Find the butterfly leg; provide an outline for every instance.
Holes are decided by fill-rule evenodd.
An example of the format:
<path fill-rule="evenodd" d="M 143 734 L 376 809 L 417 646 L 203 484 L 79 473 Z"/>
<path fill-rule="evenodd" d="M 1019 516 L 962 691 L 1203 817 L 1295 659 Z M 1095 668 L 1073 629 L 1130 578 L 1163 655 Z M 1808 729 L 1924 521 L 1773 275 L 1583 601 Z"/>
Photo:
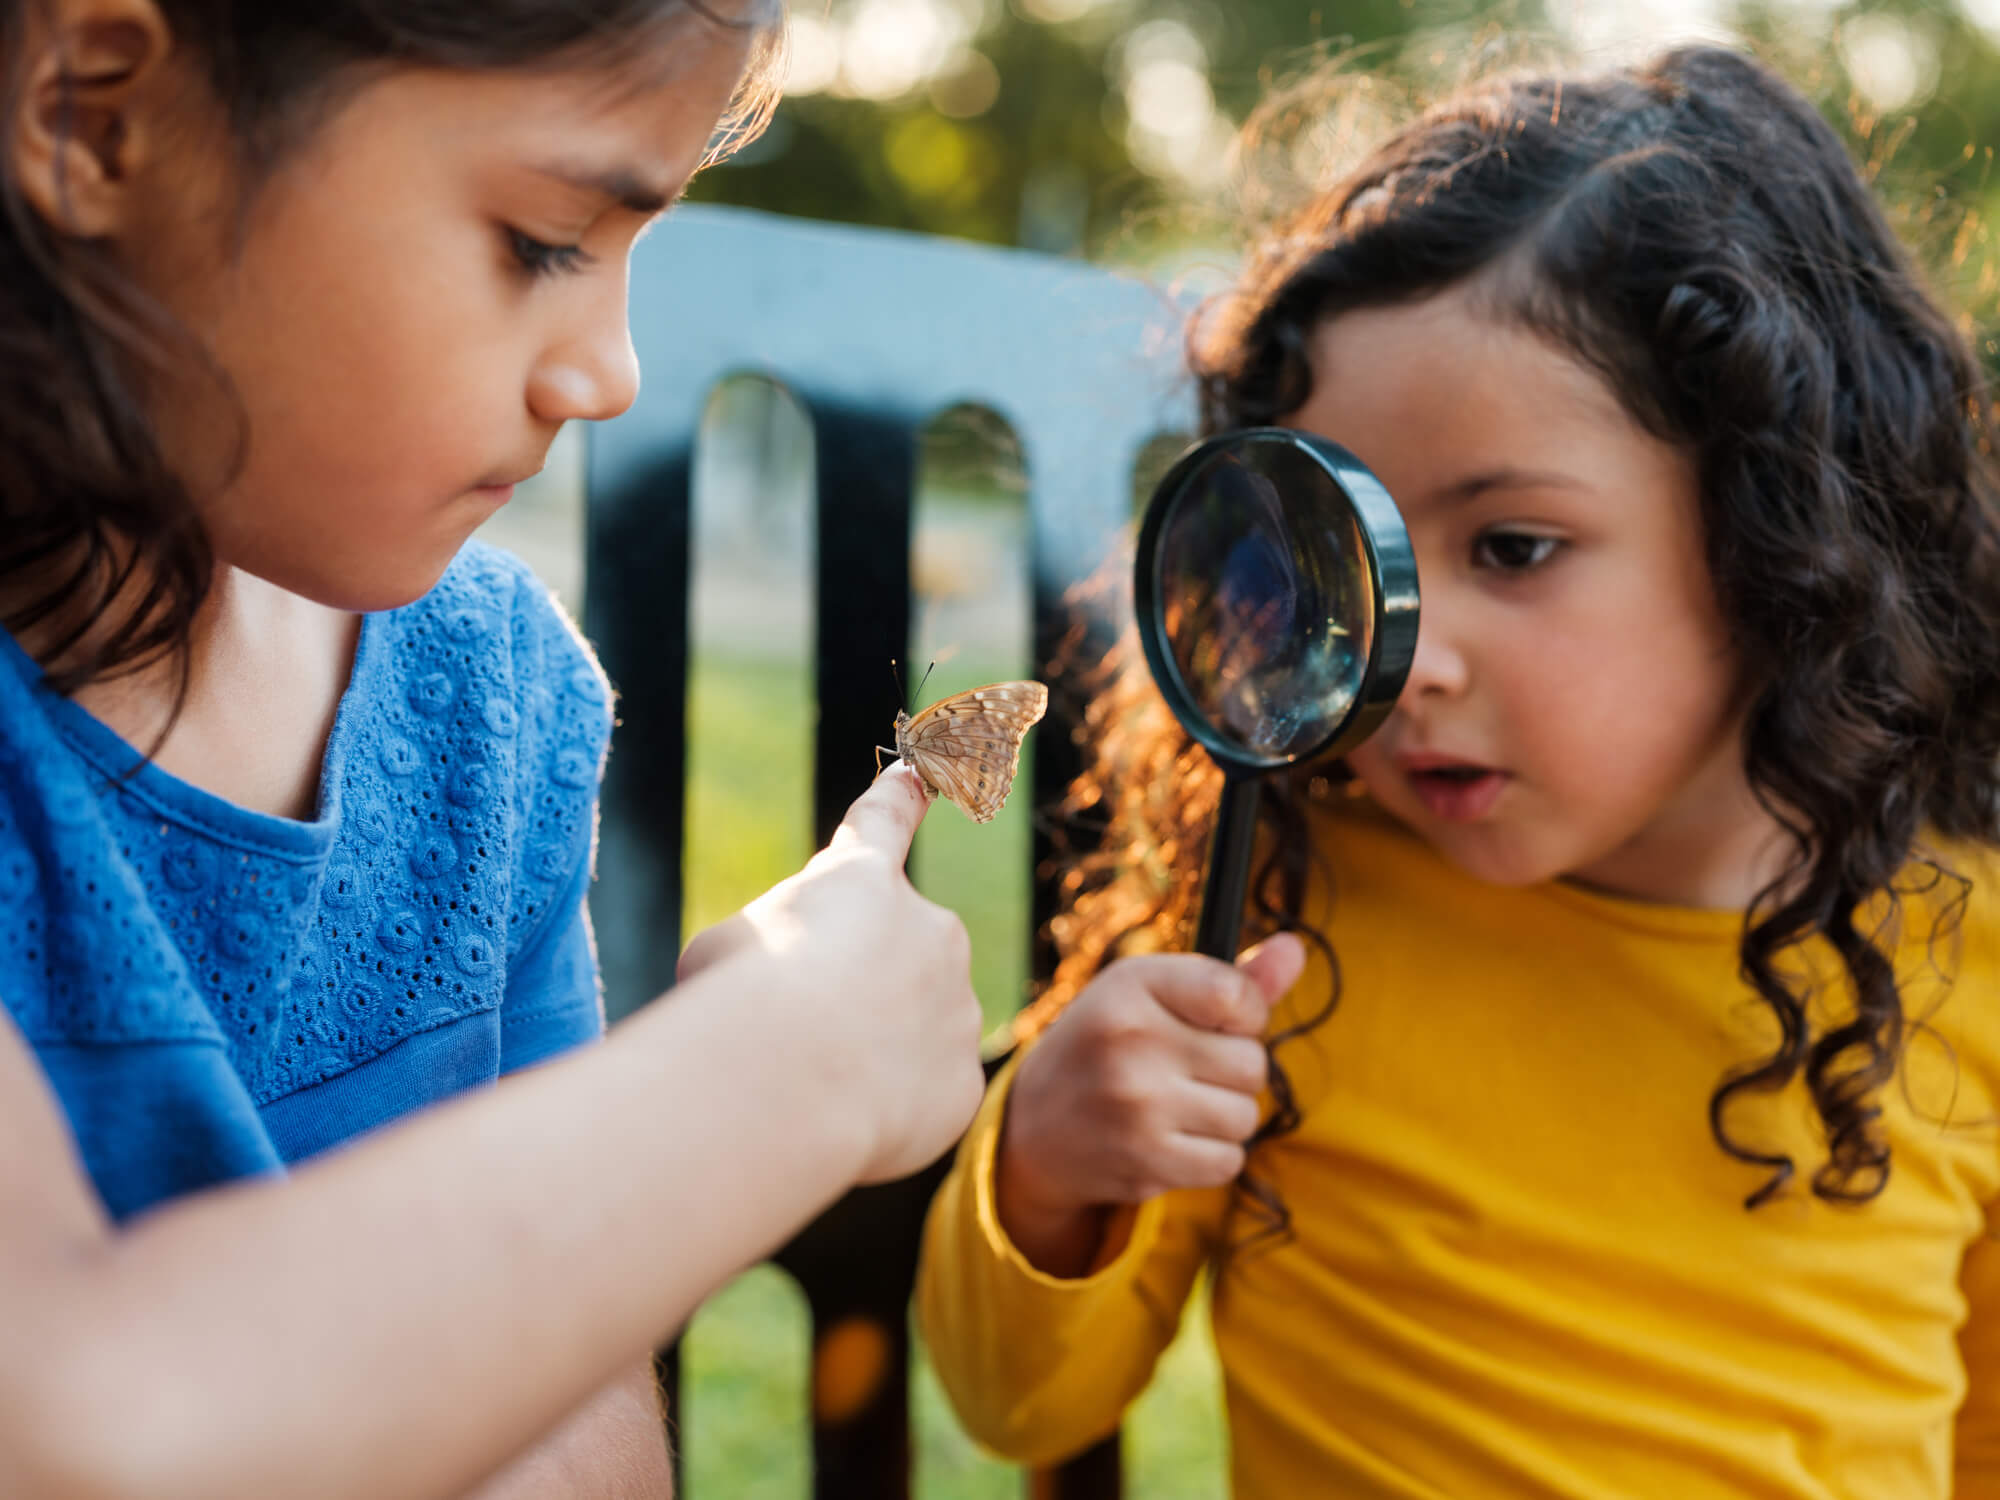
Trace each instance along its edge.
<path fill-rule="evenodd" d="M 877 745 L 875 749 L 875 774 L 879 777 L 883 768 L 882 757 L 885 753 L 890 756 L 892 760 L 900 759 L 899 753 L 891 748 Z"/>

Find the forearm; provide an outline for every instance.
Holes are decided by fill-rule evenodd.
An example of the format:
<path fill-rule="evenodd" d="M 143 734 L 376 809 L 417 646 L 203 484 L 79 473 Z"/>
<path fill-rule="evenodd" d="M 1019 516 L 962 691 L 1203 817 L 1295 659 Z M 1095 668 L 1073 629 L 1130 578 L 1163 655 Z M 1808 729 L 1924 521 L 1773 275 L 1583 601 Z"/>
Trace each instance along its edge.
<path fill-rule="evenodd" d="M 1037 1285 L 997 1247 L 972 1204 L 973 1183 L 956 1171 L 932 1207 L 916 1294 L 917 1313 L 936 1373 L 963 1425 L 978 1442 L 1014 1463 L 1042 1464 L 1065 1458 L 1115 1427 L 1128 1401 L 1144 1384 L 1154 1359 L 1172 1333 L 1156 1327 L 1145 1304 L 1124 1289 L 1077 1281 Z"/>
<path fill-rule="evenodd" d="M 467 1097 L 305 1168 L 288 1184 L 247 1184 L 185 1200 L 36 1276 L 37 1295 L 11 1313 L 0 1391 L 32 1393 L 43 1441 L 63 1456 L 110 1438 L 79 1491 L 198 1497 L 425 1497 L 463 1494 L 662 1340 L 721 1280 L 774 1246 L 850 1181 L 870 1148 L 862 1126 L 830 1103 L 841 1095 L 797 1017 L 765 1006 L 777 978 L 743 960 L 702 975 L 595 1047 Z"/>
<path fill-rule="evenodd" d="M 466 1500 L 666 1500 L 672 1493 L 671 1466 L 650 1358 L 602 1391 L 522 1457 Z"/>
<path fill-rule="evenodd" d="M 1136 1246 L 1127 1240 L 1137 1227 L 1123 1214 L 1110 1228 L 1125 1252 L 1092 1275 L 1071 1277 L 1049 1272 L 1029 1262 L 999 1224 L 992 1189 L 996 1144 L 1011 1074 L 1000 1075 L 928 1215 L 916 1293 L 916 1309 L 936 1372 L 968 1432 L 993 1451 L 1016 1462 L 1040 1464 L 1064 1458 L 1114 1428 L 1130 1399 L 1144 1387 L 1156 1358 L 1172 1339 L 1202 1253 L 1188 1222 L 1178 1221 L 1162 1234 L 1160 1206 L 1148 1210 L 1153 1225 Z"/>

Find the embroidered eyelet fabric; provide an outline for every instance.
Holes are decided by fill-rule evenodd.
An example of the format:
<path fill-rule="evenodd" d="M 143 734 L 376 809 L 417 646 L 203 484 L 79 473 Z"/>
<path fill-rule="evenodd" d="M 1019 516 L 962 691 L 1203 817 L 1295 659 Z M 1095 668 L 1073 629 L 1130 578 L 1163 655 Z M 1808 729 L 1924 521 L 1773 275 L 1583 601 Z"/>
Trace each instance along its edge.
<path fill-rule="evenodd" d="M 446 1095 L 548 1057 L 601 1031 L 602 1010 L 584 901 L 612 698 L 594 657 L 544 588 L 509 555 L 473 542 L 422 601 L 363 619 L 353 672 L 326 749 L 316 818 L 302 823 L 244 810 L 160 770 L 85 710 L 47 690 L 36 663 L 0 631 L 0 998 L 49 1076 L 101 1195 L 117 1215 L 191 1189 L 297 1160 Z"/>

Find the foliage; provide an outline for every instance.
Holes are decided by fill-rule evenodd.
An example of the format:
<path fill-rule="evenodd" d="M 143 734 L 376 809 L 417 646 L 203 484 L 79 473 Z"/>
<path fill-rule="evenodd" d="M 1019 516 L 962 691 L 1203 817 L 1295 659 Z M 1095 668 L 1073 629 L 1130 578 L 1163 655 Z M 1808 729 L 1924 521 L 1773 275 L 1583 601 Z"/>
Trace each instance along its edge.
<path fill-rule="evenodd" d="M 1982 325 L 1993 318 L 1997 277 L 1991 221 L 2000 188 L 1994 177 L 1994 146 L 2000 143 L 2000 7 L 1975 0 L 1954 4 L 1928 0 L 1879 0 L 1839 6 L 1816 27 L 1798 28 L 1787 10 L 1766 0 L 1751 0 L 1736 13 L 1737 26 L 1750 45 L 1815 98 L 1847 139 L 1897 219 L 1899 228 L 1932 271 L 1943 294 Z M 1990 340 L 1982 346 L 1990 364 L 1996 351 Z"/>
<path fill-rule="evenodd" d="M 1274 79 L 1311 71 L 1318 59 L 1338 54 L 1354 70 L 1435 88 L 1515 55 L 1521 38 L 1551 38 L 1587 59 L 1654 45 L 1691 34 L 1738 40 L 1778 66 L 1844 130 L 1948 296 L 1985 322 L 2000 288 L 1988 219 L 1997 193 L 1992 148 L 2000 142 L 2000 0 L 1516 0 L 944 0 L 794 0 L 791 93 L 765 139 L 697 180 L 691 196 L 807 216 L 917 230 L 1068 253 L 1130 257 L 1190 222 L 1213 224 L 1232 207 L 1227 182 L 1230 138 Z"/>
<path fill-rule="evenodd" d="M 1214 183 L 1232 127 L 1252 108 L 1271 70 L 1323 50 L 1382 49 L 1423 29 L 1477 24 L 1493 7 L 1478 0 L 1173 0 L 819 0 L 801 0 L 794 15 L 794 76 L 829 86 L 786 98 L 767 137 L 699 180 L 691 196 L 826 219 L 883 225 L 1065 252 L 1102 247 L 1163 207 Z M 849 66 L 878 29 L 908 42 L 907 67 Z M 846 50 L 845 71 L 829 74 L 828 48 Z M 929 55 L 908 37 L 928 25 Z M 1510 3 L 1510 16 L 1537 13 Z"/>

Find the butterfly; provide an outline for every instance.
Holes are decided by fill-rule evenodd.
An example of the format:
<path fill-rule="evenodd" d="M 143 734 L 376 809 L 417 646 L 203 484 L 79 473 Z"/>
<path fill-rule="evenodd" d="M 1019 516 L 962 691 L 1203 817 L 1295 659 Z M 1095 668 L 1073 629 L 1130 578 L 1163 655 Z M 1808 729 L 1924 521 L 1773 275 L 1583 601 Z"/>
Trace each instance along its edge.
<path fill-rule="evenodd" d="M 945 796 L 977 823 L 989 823 L 1004 803 L 1018 770 L 1020 749 L 1027 731 L 1045 715 L 1049 690 L 1037 681 L 1012 681 L 974 688 L 943 698 L 913 716 L 899 710 L 895 720 L 895 749 L 877 746 L 877 774 L 884 751 L 909 763 L 930 791 Z"/>

